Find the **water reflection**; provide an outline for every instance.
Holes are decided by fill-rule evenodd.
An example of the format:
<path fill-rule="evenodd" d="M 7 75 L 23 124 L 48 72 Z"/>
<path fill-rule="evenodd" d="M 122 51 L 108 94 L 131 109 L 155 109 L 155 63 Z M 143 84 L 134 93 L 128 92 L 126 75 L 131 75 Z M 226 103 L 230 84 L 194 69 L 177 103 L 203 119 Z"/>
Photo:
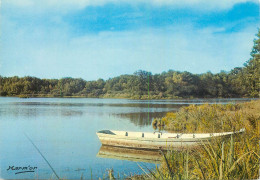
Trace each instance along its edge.
<path fill-rule="evenodd" d="M 17 108 L 13 107 L 4 109 L 3 107 L 1 111 L 0 112 L 1 116 L 6 115 L 10 115 L 18 117 L 28 117 L 47 116 L 82 116 L 84 113 L 84 111 L 80 110 L 67 109 L 49 108 L 42 108 L 32 107 L 28 108 L 24 107 Z"/>
<path fill-rule="evenodd" d="M 112 115 L 116 117 L 122 118 L 123 119 L 127 119 L 135 125 L 138 126 L 150 126 L 154 118 L 160 118 L 165 116 L 168 111 L 164 112 L 143 112 L 129 113 L 113 114 Z"/>
<path fill-rule="evenodd" d="M 64 99 L 64 101 L 58 102 L 51 102 L 53 101 L 47 102 L 36 101 L 20 102 L 10 102 L 10 104 L 17 106 L 52 106 L 59 107 L 57 106 L 64 107 L 131 107 L 144 108 L 148 107 L 153 108 L 167 108 L 180 107 L 184 105 L 197 104 L 206 104 L 204 103 L 213 104 L 225 104 L 239 102 L 243 102 L 247 101 L 254 100 L 254 98 L 241 98 L 219 99 L 191 99 L 169 100 L 121 100 L 121 102 L 115 101 L 115 99 L 98 99 L 102 101 L 103 102 L 93 102 L 98 100 L 96 99 L 91 99 L 95 101 L 91 102 L 80 102 L 76 101 L 79 100 L 74 98 L 72 99 Z M 84 99 L 82 100 L 89 101 L 89 99 Z M 52 99 L 57 100 L 57 97 Z M 36 98 L 32 98 L 30 100 L 34 99 Z"/>
<path fill-rule="evenodd" d="M 52 107 L 50 106 L 57 107 L 121 107 L 140 108 L 177 108 L 181 107 L 185 105 L 193 104 L 195 103 L 187 102 L 178 103 L 176 102 L 160 101 L 149 101 L 145 102 L 141 101 L 140 102 L 132 103 L 131 102 L 127 103 L 82 103 L 77 103 L 59 102 L 60 103 L 54 102 L 16 102 L 10 103 L 11 105 L 19 107 L 20 106 L 33 106 L 31 107 L 39 106 L 43 107 L 47 106 Z"/>
<path fill-rule="evenodd" d="M 170 104 L 166 101 L 150 101 L 148 107 L 147 101 L 140 101 L 132 100 L 128 101 L 122 100 L 119 104 L 118 99 L 116 103 L 111 100 L 105 100 L 105 102 L 89 102 L 89 99 L 76 99 L 80 101 L 73 100 L 73 102 L 69 99 L 59 99 L 58 98 L 56 102 L 52 100 L 49 102 L 42 101 L 42 102 L 38 99 L 30 99 L 30 102 L 7 102 L 4 104 L 0 103 L 1 115 L 9 116 L 22 117 L 45 117 L 47 118 L 56 116 L 57 117 L 69 117 L 86 116 L 100 116 L 102 119 L 104 116 L 118 118 L 116 119 L 128 120 L 135 125 L 139 127 L 150 126 L 153 119 L 163 117 L 168 112 L 176 111 L 184 105 L 176 104 Z M 82 102 L 83 100 L 88 102 Z"/>
<path fill-rule="evenodd" d="M 117 147 L 107 146 L 102 145 L 97 155 L 97 157 L 102 158 L 110 158 L 120 160 L 125 160 L 139 162 L 144 162 L 156 164 L 159 164 L 161 160 L 161 153 L 158 151 L 147 150 L 133 149 Z"/>
<path fill-rule="evenodd" d="M 35 117 L 42 116 L 51 117 L 55 116 L 60 117 L 71 117 L 82 116 L 82 117 L 91 115 L 98 116 L 105 116 L 117 118 L 124 120 L 128 120 L 135 125 L 141 127 L 150 126 L 154 118 L 160 118 L 166 115 L 167 112 L 174 112 L 178 111 L 181 107 L 190 105 L 191 104 L 202 104 L 206 103 L 213 104 L 226 104 L 232 102 L 243 102 L 251 99 L 199 99 L 187 100 L 183 99 L 179 100 L 131 100 L 105 99 L 78 99 L 74 98 L 70 99 L 65 99 L 55 98 L 51 99 L 45 98 L 30 98 L 28 99 L 16 99 L 16 101 L 11 100 L 6 102 L 5 104 L 0 104 L 0 114 L 3 115 L 21 117 Z"/>

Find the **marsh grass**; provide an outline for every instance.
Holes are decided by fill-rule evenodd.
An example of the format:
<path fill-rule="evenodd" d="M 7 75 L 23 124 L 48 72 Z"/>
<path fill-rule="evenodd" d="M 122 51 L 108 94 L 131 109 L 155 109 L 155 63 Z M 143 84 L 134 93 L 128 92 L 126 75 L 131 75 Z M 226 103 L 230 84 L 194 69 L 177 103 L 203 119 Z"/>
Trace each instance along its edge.
<path fill-rule="evenodd" d="M 235 141 L 243 137 L 235 137 L 231 136 L 230 139 L 216 140 L 215 142 L 203 143 L 201 147 L 196 149 L 187 149 L 183 151 L 169 151 L 166 153 L 162 152 L 163 156 L 163 161 L 159 168 L 157 167 L 153 170 L 147 170 L 146 168 L 142 168 L 144 172 L 144 176 L 132 177 L 132 179 L 160 179 L 164 180 L 171 179 L 177 180 L 186 179 L 257 179 L 259 176 L 259 157 L 260 159 L 259 152 L 255 152 L 255 147 L 252 147 L 248 141 L 245 148 L 243 147 L 237 151 L 238 148 L 241 144 Z"/>
<path fill-rule="evenodd" d="M 153 170 L 144 170 L 144 176 L 132 177 L 132 179 L 175 179 L 179 180 L 184 179 L 259 179 L 260 152 L 259 148 L 260 138 L 260 100 L 250 102 L 241 104 L 215 105 L 211 105 L 207 104 L 198 106 L 193 105 L 182 108 L 178 113 L 168 113 L 165 117 L 160 120 L 164 122 L 166 129 L 179 132 L 191 133 L 210 132 L 236 131 L 242 128 L 246 129 L 246 133 L 232 135 L 230 138 L 217 139 L 213 139 L 209 142 L 201 142 L 201 146 L 194 149 L 188 149 L 180 151 L 174 151 L 168 150 L 167 153 L 162 152 L 163 160 L 159 168 L 157 167 Z"/>

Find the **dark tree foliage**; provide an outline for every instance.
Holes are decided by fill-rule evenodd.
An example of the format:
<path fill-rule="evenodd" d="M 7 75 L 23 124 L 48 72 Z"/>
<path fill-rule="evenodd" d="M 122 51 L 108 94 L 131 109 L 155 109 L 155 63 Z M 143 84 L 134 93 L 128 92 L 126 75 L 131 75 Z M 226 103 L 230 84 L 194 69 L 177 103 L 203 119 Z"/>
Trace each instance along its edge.
<path fill-rule="evenodd" d="M 251 59 L 245 63 L 245 71 L 244 75 L 245 85 L 247 89 L 248 87 L 248 95 L 252 96 L 253 97 L 259 97 L 260 89 L 260 28 L 257 35 L 256 35 L 258 39 L 255 39 L 254 41 L 254 45 L 251 54 Z"/>
<path fill-rule="evenodd" d="M 238 92 L 238 94 L 242 94 L 243 96 L 252 97 L 259 97 L 260 95 L 260 44 L 260 29 L 258 29 L 258 33 L 256 35 L 257 38 L 254 41 L 254 45 L 251 52 L 251 58 L 245 63 L 243 68 L 234 68 L 229 74 L 229 80 L 231 84 L 231 89 Z"/>
<path fill-rule="evenodd" d="M 152 75 L 152 73 L 142 70 L 137 71 L 132 75 L 123 75 L 106 80 L 100 79 L 96 81 L 86 81 L 82 79 L 68 77 L 60 79 L 41 79 L 34 77 L 4 77 L 0 76 L 0 96 L 43 97 L 62 97 L 66 96 L 89 97 L 102 97 L 125 98 L 134 98 L 138 99 L 143 98 L 159 99 L 166 98 L 176 98 L 180 97 L 185 98 L 217 98 L 240 97 L 259 97 L 260 87 L 260 29 L 257 35 L 257 39 L 254 40 L 254 45 L 251 53 L 251 57 L 244 65 L 244 67 L 237 67 L 228 72 L 222 71 L 216 74 L 209 72 L 201 74 L 194 74 L 187 72 L 182 72 L 171 70 L 158 74 Z"/>
<path fill-rule="evenodd" d="M 188 98 L 202 98 L 204 97 L 209 98 L 242 97 L 251 96 L 256 97 L 254 84 L 252 84 L 253 88 L 241 88 L 241 84 L 248 83 L 247 78 L 253 78 L 245 75 L 246 71 L 245 68 L 236 68 L 229 73 L 223 72 L 215 74 L 210 73 L 210 72 L 202 74 L 193 74 L 186 72 L 170 71 L 166 73 L 152 75 L 150 72 L 143 71 L 139 71 L 133 75 L 124 75 L 106 80 L 100 79 L 96 81 L 86 81 L 82 79 L 66 78 L 58 79 L 41 79 L 33 77 L 0 77 L 0 96 L 13 96 L 26 95 L 30 97 L 43 97 L 47 96 L 54 97 L 75 96 L 84 97 L 111 97 L 120 98 L 121 96 L 127 98 L 140 98 L 148 95 L 148 91 L 149 89 L 150 98 L 156 99 L 167 98 L 175 98 L 179 97 Z M 247 84 L 243 85 L 246 87 Z"/>

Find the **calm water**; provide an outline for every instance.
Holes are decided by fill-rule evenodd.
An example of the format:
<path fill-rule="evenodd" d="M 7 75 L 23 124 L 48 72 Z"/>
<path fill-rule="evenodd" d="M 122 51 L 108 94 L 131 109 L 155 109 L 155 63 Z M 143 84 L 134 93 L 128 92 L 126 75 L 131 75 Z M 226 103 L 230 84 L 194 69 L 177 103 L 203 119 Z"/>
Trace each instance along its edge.
<path fill-rule="evenodd" d="M 112 168 L 117 176 L 117 173 L 129 175 L 130 172 L 138 174 L 142 173 L 136 162 L 129 160 L 106 158 L 98 155 L 101 145 L 96 135 L 96 131 L 106 129 L 149 132 L 154 131 L 151 125 L 153 117 L 163 117 L 167 112 L 178 110 L 181 106 L 185 106 L 190 104 L 217 103 L 242 102 L 249 99 L 195 100 L 157 100 L 149 101 L 149 109 L 148 106 L 148 101 L 134 100 L 113 99 L 57 98 L 31 98 L 27 99 L 15 98 L 0 98 L 0 178 L 9 179 L 22 179 L 26 178 L 33 179 L 37 178 L 42 179 L 51 178 L 55 179 L 53 172 L 25 135 L 29 136 L 61 178 L 72 179 L 79 179 L 83 173 L 84 178 L 90 178 L 92 173 L 94 179 L 101 177 L 106 173 L 108 169 Z M 15 174 L 17 171 L 7 170 L 9 166 L 22 167 L 37 167 L 34 172 Z M 141 163 L 150 168 L 155 167 L 155 164 L 146 162 Z"/>

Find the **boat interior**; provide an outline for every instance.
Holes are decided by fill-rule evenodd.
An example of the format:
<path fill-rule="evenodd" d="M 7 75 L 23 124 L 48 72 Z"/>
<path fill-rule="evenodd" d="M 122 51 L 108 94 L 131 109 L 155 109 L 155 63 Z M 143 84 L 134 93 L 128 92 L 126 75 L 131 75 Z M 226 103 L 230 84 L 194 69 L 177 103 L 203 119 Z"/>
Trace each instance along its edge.
<path fill-rule="evenodd" d="M 150 138 L 171 138 L 205 138 L 221 136 L 229 135 L 235 133 L 233 132 L 214 133 L 202 133 L 196 134 L 191 133 L 187 134 L 181 133 L 172 133 L 154 132 L 141 132 L 123 131 L 105 130 L 102 130 L 97 132 L 97 133 L 102 134 L 112 135 L 130 137 L 134 137 L 139 138 L 137 137 Z"/>

